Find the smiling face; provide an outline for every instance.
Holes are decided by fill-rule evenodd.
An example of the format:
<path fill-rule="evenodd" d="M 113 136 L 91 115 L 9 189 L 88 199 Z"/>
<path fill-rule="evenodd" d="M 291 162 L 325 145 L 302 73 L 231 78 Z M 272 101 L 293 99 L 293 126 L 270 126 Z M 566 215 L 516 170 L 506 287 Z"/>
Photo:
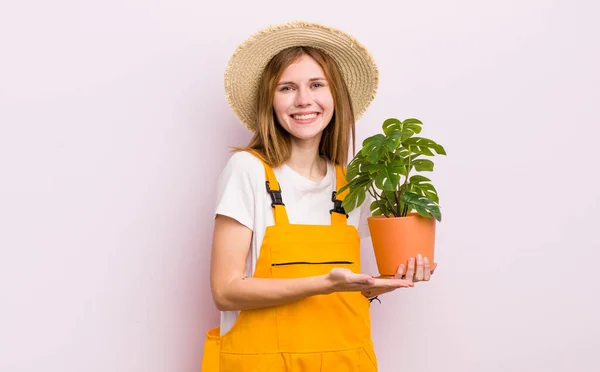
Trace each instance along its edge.
<path fill-rule="evenodd" d="M 277 120 L 282 127 L 295 138 L 304 141 L 314 140 L 318 143 L 324 130 L 330 122 L 334 112 L 334 100 L 329 85 L 322 67 L 312 58 L 305 53 L 287 67 L 281 75 L 274 93 L 273 106 Z"/>
<path fill-rule="evenodd" d="M 304 46 L 294 46 L 280 51 L 266 65 L 259 79 L 254 102 L 256 110 L 256 126 L 254 134 L 247 148 L 258 149 L 271 167 L 278 167 L 290 158 L 294 146 L 308 147 L 318 146 L 320 154 L 335 164 L 346 165 L 350 148 L 354 149 L 354 141 L 355 125 L 353 108 L 350 93 L 338 64 L 331 56 L 316 48 Z M 305 113 L 309 116 L 293 116 Z"/>

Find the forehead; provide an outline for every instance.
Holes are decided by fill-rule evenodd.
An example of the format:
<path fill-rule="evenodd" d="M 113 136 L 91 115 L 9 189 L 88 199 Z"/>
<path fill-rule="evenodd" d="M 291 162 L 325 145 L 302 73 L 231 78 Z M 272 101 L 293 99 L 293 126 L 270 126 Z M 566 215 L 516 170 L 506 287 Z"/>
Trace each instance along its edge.
<path fill-rule="evenodd" d="M 281 76 L 280 81 L 298 81 L 311 79 L 316 78 L 325 78 L 324 72 L 320 65 L 311 57 L 307 55 L 303 55 L 289 65 L 283 72 Z"/>

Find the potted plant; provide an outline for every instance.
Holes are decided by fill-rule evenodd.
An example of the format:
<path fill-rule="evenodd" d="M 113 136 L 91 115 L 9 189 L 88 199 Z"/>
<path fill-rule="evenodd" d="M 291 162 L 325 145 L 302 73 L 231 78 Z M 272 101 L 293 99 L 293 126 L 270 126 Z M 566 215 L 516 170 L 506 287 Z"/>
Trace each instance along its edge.
<path fill-rule="evenodd" d="M 350 162 L 346 171 L 347 184 L 338 191 L 347 193 L 341 205 L 347 213 L 363 204 L 368 192 L 374 200 L 370 206 L 371 216 L 368 220 L 378 270 L 381 275 L 395 275 L 401 263 L 406 268 L 408 259 L 420 253 L 434 263 L 434 250 L 436 222 L 442 222 L 438 194 L 430 179 L 415 173 L 433 171 L 434 165 L 432 160 L 423 158 L 437 155 L 446 155 L 445 148 L 429 139 L 416 136 L 421 132 L 423 123 L 419 120 L 412 118 L 401 121 L 395 118 L 389 118 L 382 123 L 383 134 L 379 133 L 365 139 L 360 150 Z"/>

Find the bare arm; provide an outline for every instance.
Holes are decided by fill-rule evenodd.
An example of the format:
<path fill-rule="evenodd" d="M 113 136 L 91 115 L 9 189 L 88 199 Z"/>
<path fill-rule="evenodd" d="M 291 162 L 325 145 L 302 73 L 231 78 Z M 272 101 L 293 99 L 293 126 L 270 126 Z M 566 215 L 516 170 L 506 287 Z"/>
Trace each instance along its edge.
<path fill-rule="evenodd" d="M 211 289 L 214 301 L 219 310 L 223 311 L 232 310 L 243 310 L 267 307 L 289 303 L 312 295 L 327 294 L 339 291 L 358 291 L 387 288 L 388 289 L 413 286 L 412 282 L 398 279 L 378 279 L 365 274 L 354 273 L 347 269 L 336 268 L 326 275 L 290 279 L 250 278 L 243 279 L 246 259 L 251 242 L 252 231 L 234 219 L 219 214 L 215 220 L 211 261 Z"/>
<path fill-rule="evenodd" d="M 244 274 L 245 264 L 251 241 L 252 231 L 234 219 L 219 214 L 215 221 L 211 259 L 211 288 L 214 300 L 219 310 L 242 310 L 265 307 L 283 304 L 298 300 L 313 295 L 330 293 L 330 286 L 325 275 L 305 278 L 287 279 L 243 278 Z"/>

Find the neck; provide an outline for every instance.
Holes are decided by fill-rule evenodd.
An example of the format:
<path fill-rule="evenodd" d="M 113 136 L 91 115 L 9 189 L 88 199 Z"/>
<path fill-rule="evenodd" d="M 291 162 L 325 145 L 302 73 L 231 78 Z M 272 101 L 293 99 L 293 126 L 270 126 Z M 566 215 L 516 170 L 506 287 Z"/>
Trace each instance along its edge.
<path fill-rule="evenodd" d="M 315 139 L 308 141 L 296 141 L 292 140 L 291 154 L 289 159 L 286 162 L 289 167 L 305 177 L 315 181 L 321 180 L 326 174 L 327 170 L 327 164 L 326 160 L 319 156 L 319 145 L 320 139 Z"/>

